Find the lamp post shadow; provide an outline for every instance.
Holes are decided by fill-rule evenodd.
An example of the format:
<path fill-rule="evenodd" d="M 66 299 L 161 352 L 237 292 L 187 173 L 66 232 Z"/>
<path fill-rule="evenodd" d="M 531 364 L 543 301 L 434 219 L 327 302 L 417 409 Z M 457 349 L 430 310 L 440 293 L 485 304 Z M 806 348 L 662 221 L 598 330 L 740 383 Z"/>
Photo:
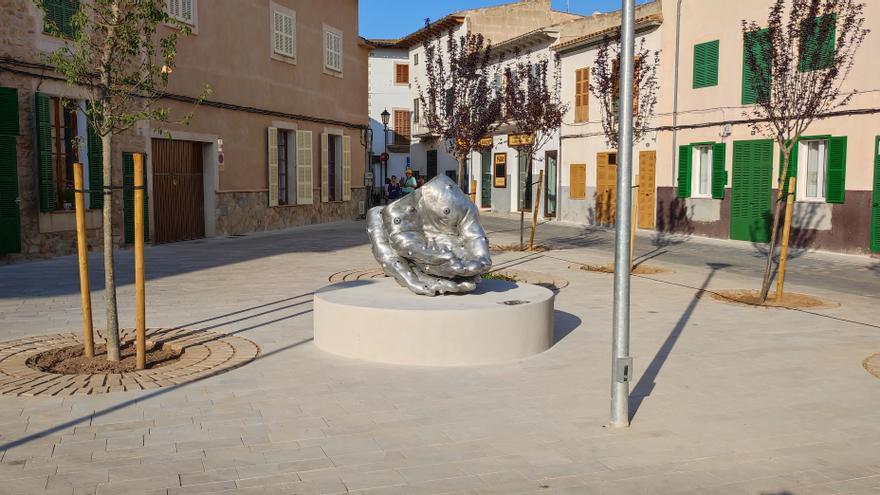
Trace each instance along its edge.
<path fill-rule="evenodd" d="M 656 379 L 690 318 L 698 305 L 702 295 L 717 271 L 732 266 L 725 263 L 707 263 L 710 271 L 703 283 L 686 308 L 642 375 L 630 394 L 629 409 L 629 420 L 632 422 L 644 399 L 651 394 L 656 384 Z"/>

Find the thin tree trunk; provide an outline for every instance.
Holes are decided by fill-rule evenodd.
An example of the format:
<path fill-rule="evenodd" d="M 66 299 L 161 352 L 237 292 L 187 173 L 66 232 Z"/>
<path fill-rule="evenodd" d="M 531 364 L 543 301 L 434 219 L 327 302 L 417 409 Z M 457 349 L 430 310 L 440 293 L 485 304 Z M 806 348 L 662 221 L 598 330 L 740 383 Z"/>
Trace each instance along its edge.
<path fill-rule="evenodd" d="M 116 295 L 114 253 L 112 220 L 113 194 L 105 194 L 103 202 L 103 236 L 105 281 L 104 296 L 106 312 L 106 325 L 107 357 L 109 361 L 120 361 L 118 318 Z M 103 150 L 103 179 L 104 187 L 110 187 L 112 183 L 112 160 L 111 135 L 107 134 L 101 137 Z"/>
<path fill-rule="evenodd" d="M 791 151 L 783 147 L 783 157 L 782 170 L 778 184 L 778 188 L 777 199 L 774 211 L 770 242 L 768 246 L 768 251 L 759 299 L 759 304 L 763 304 L 767 299 L 771 283 L 772 277 L 773 258 L 775 253 L 778 237 L 779 225 L 781 218 L 781 214 L 784 208 L 782 201 L 784 199 L 785 185 L 787 178 Z"/>

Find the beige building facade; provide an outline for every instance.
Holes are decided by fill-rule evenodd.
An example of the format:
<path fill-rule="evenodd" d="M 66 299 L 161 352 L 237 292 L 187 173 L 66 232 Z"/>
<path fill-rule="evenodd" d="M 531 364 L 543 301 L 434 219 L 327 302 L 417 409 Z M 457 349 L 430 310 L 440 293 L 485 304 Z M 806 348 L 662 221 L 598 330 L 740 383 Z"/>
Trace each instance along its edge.
<path fill-rule="evenodd" d="M 367 58 L 370 46 L 359 36 L 356 0 L 180 0 L 169 13 L 191 26 L 193 34 L 178 40 L 178 59 L 161 106 L 170 109 L 171 123 L 142 122 L 113 140 L 114 187 L 131 183 L 131 153 L 146 153 L 149 237 L 155 243 L 237 234 L 329 221 L 352 219 L 364 212 L 364 174 L 368 140 L 367 91 Z M 0 114 L 4 121 L 0 135 L 3 150 L 0 183 L 1 262 L 69 254 L 75 251 L 70 170 L 74 161 L 84 163 L 89 187 L 99 186 L 93 136 L 80 112 L 65 110 L 62 99 L 76 99 L 84 96 L 42 65 L 43 55 L 61 46 L 63 41 L 44 32 L 44 13 L 27 0 L 0 0 Z M 118 246 L 133 241 L 130 193 L 116 190 L 114 220 Z M 91 248 L 100 246 L 100 198 L 87 198 L 87 225 Z M 38 137 L 39 127 L 50 129 L 51 147 Z M 194 104 L 207 85 L 212 91 L 199 105 Z M 189 124 L 178 123 L 191 112 Z M 53 1 L 74 7 L 77 2 Z"/>
<path fill-rule="evenodd" d="M 663 1 L 661 96 L 658 111 L 658 136 L 656 225 L 658 229 L 759 243 L 768 239 L 780 165 L 780 151 L 771 136 L 754 133 L 745 114 L 753 107 L 743 83 L 744 44 L 741 23 L 745 19 L 765 26 L 770 4 L 769 0 L 744 0 L 736 2 L 708 2 L 700 0 Z M 855 98 L 835 114 L 815 121 L 798 144 L 798 182 L 793 214 L 792 242 L 797 246 L 856 253 L 880 252 L 880 159 L 877 151 L 880 132 L 880 92 L 876 76 L 880 67 L 875 58 L 880 46 L 877 27 L 880 20 L 880 3 L 865 2 L 866 27 L 873 29 L 857 53 L 853 68 L 842 89 L 859 91 Z"/>

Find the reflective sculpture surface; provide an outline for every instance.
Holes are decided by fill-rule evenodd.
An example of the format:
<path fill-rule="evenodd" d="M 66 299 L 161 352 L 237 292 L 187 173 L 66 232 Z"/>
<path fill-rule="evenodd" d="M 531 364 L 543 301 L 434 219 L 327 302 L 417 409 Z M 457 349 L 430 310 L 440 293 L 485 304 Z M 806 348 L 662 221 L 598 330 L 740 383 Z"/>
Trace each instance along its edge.
<path fill-rule="evenodd" d="M 478 209 L 453 181 L 445 176 L 437 176 L 413 192 L 387 205 L 371 208 L 367 215 L 368 229 L 374 255 L 387 275 L 416 294 L 433 296 L 437 294 L 469 292 L 475 289 L 481 275 L 489 271 L 491 263 L 486 235 L 478 220 Z"/>

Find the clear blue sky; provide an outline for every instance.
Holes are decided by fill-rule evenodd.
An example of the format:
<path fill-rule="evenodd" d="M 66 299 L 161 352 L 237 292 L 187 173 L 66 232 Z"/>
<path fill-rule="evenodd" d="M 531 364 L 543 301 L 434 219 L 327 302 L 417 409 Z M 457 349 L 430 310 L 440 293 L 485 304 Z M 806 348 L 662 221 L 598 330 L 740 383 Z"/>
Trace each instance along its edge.
<path fill-rule="evenodd" d="M 508 3 L 513 0 L 359 0 L 359 25 L 361 37 L 370 38 L 397 38 L 417 30 L 423 26 L 425 17 L 434 21 L 456 11 Z M 553 9 L 564 11 L 570 6 L 570 12 L 585 15 L 589 15 L 596 11 L 605 12 L 617 10 L 622 6 L 620 0 L 552 0 Z M 648 0 L 636 0 L 640 5 Z"/>

